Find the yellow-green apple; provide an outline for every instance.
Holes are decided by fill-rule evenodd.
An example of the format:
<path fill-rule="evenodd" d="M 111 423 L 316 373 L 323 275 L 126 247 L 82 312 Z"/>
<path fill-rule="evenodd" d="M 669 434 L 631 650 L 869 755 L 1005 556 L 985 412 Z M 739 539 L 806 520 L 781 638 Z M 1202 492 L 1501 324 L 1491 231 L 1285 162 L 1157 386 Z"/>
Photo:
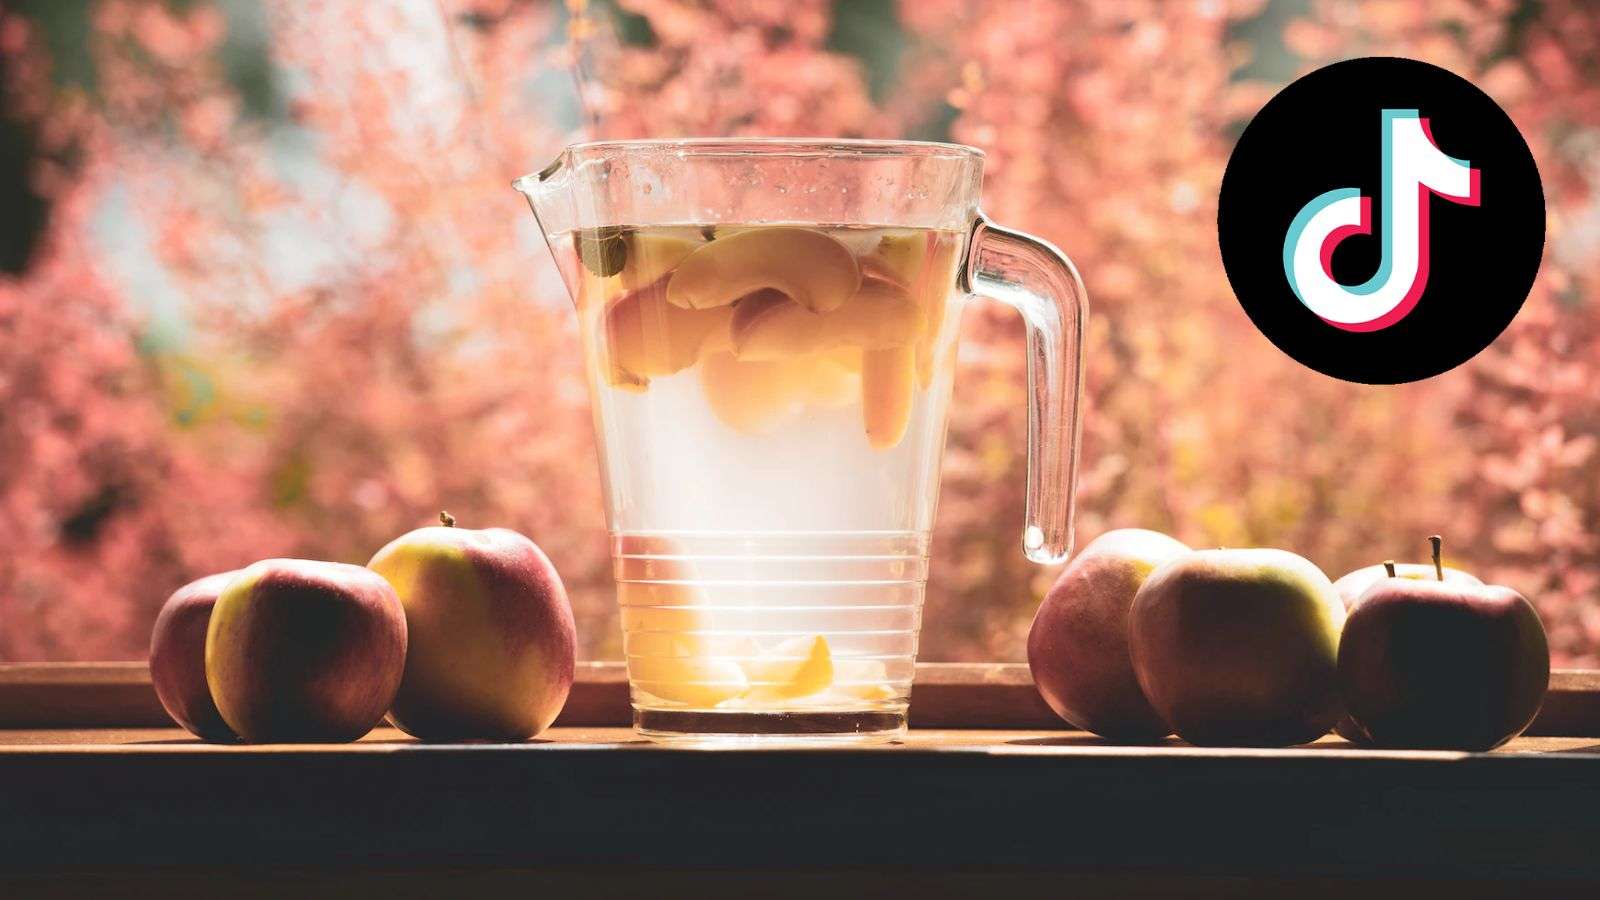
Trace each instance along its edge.
<path fill-rule="evenodd" d="M 1137 593 L 1130 612 L 1130 647 L 1134 668 L 1147 699 L 1181 738 L 1199 745 L 1282 746 L 1310 742 L 1328 732 L 1340 715 L 1336 666 L 1340 631 L 1345 617 L 1343 605 L 1325 574 L 1307 559 L 1278 549 L 1218 549 L 1197 551 L 1174 558 L 1152 572 Z"/>
<path fill-rule="evenodd" d="M 1537 612 L 1523 595 L 1505 586 L 1394 578 L 1381 579 L 1360 597 L 1346 624 L 1339 655 L 1339 676 L 1351 720 L 1367 739 L 1380 746 L 1488 751 L 1525 731 L 1542 705 L 1548 684 L 1550 664 L 1546 635 Z"/>
<path fill-rule="evenodd" d="M 342 563 L 270 558 L 245 567 L 220 593 L 213 608 L 206 641 L 205 666 L 211 694 L 225 722 L 237 735 L 250 742 L 340 742 L 358 739 L 379 722 L 392 702 L 404 668 L 407 640 L 404 612 L 392 587 L 382 577 L 363 567 Z"/>
<path fill-rule="evenodd" d="M 1348 614 L 1363 593 L 1378 581 L 1386 577 L 1431 580 L 1474 585 L 1483 584 L 1476 576 L 1461 570 L 1444 566 L 1442 560 L 1442 537 L 1435 535 L 1429 538 L 1432 545 L 1432 562 L 1424 564 L 1394 563 L 1390 561 L 1352 571 L 1334 582 L 1341 596 Z M 1350 741 L 1360 744 L 1370 743 L 1370 739 L 1351 719 L 1347 712 L 1335 725 L 1335 732 Z"/>
<path fill-rule="evenodd" d="M 1171 730 L 1144 697 L 1133 669 L 1128 649 L 1128 617 L 1133 598 L 1150 573 L 1167 560 L 1190 551 L 1186 545 L 1164 534 L 1144 529 L 1119 529 L 1105 533 L 1087 545 L 1063 571 L 1037 612 L 1028 636 L 1028 661 L 1036 687 L 1049 706 L 1061 717 L 1077 727 L 1115 740 L 1146 741 L 1166 736 Z"/>
<path fill-rule="evenodd" d="M 404 677 L 390 713 L 395 725 L 420 738 L 432 740 L 456 739 L 523 740 L 548 728 L 565 703 L 574 676 L 576 637 L 572 610 L 556 568 L 533 540 L 504 528 L 458 529 L 449 514 L 441 514 L 442 525 L 417 529 L 395 539 L 375 554 L 368 566 L 393 583 L 406 612 L 410 642 Z"/>
<path fill-rule="evenodd" d="M 182 727 L 204 740 L 220 742 L 236 740 L 237 736 L 226 724 L 211 697 L 205 670 L 205 651 L 208 626 L 217 597 L 236 575 L 237 570 L 204 577 L 181 587 L 170 596 L 158 614 L 153 628 L 149 654 L 149 668 L 154 689 L 165 710 Z"/>

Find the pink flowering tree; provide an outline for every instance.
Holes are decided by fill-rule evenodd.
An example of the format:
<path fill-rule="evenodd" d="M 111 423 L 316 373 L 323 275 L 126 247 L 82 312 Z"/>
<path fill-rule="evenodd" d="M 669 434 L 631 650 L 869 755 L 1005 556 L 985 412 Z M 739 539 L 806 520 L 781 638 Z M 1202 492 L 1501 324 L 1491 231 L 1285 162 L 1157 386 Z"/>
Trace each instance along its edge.
<path fill-rule="evenodd" d="M 1526 591 L 1541 607 L 1561 664 L 1600 664 L 1600 461 L 1594 384 L 1600 383 L 1600 227 L 1594 161 L 1600 140 L 1600 10 L 1583 2 L 1309 3 L 1287 21 L 1277 5 L 936 0 L 760 3 L 743 0 L 485 0 L 275 3 L 247 16 L 238 4 L 100 0 L 66 40 L 43 4 L 0 13 L 6 121 L 30 135 L 25 185 L 49 210 L 22 267 L 0 279 L 0 619 L 0 659 L 140 657 L 159 602 L 183 580 L 276 554 L 362 561 L 389 537 L 448 508 L 465 524 L 504 524 L 532 535 L 561 567 L 577 608 L 584 655 L 615 656 L 619 648 L 587 404 L 569 305 L 510 178 L 538 168 L 572 138 L 725 134 L 935 137 L 975 144 L 988 152 L 985 210 L 1062 245 L 1083 269 L 1093 302 L 1079 543 L 1119 525 L 1162 528 L 1195 545 L 1276 544 L 1304 553 L 1334 575 L 1388 557 L 1422 556 L 1425 534 L 1445 532 L 1453 562 Z M 1488 353 L 1422 385 L 1373 389 L 1332 381 L 1288 361 L 1256 332 L 1233 299 L 1215 252 L 1215 195 L 1234 135 L 1260 103 L 1294 74 L 1341 57 L 1390 53 L 1430 60 L 1473 78 L 1512 113 L 1540 161 L 1552 214 L 1544 271 L 1522 315 Z M 1032 610 L 1053 575 L 1020 556 L 1024 371 L 1021 326 L 1006 309 L 976 303 L 967 311 L 925 622 L 926 659 L 1018 659 Z"/>

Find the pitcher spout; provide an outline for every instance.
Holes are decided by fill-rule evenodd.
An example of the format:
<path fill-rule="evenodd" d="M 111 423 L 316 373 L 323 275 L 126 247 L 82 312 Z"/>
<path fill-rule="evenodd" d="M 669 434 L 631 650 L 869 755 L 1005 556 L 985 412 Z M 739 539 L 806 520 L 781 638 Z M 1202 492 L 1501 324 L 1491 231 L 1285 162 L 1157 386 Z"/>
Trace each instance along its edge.
<path fill-rule="evenodd" d="M 573 196 L 571 156 L 570 151 L 564 150 L 556 159 L 538 172 L 520 177 L 512 182 L 512 187 L 527 199 L 543 238 L 553 257 L 570 297 L 576 302 L 579 292 L 579 276 L 570 249 L 570 238 L 564 236 L 576 227 L 576 203 Z"/>
<path fill-rule="evenodd" d="M 569 226 L 564 220 L 570 217 L 571 202 L 568 182 L 569 178 L 568 153 L 564 150 L 557 158 L 537 173 L 523 176 L 512 182 L 512 187 L 526 197 L 537 221 L 548 239 Z"/>

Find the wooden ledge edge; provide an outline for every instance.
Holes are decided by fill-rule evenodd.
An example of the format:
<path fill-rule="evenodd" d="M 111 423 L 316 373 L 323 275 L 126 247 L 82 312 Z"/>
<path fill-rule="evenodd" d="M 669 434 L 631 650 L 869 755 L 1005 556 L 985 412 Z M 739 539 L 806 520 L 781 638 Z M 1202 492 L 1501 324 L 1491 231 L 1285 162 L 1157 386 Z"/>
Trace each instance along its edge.
<path fill-rule="evenodd" d="M 0 663 L 0 729 L 127 727 L 157 727 L 171 725 L 155 694 L 144 662 L 48 663 Z M 1065 729 L 1069 727 L 1052 713 L 1034 689 L 1027 665 L 1019 663 L 919 663 L 910 714 L 912 726 L 926 728 Z M 572 691 L 556 725 L 579 727 L 628 726 L 631 721 L 625 666 L 619 662 L 579 662 Z M 1527 733 L 1531 735 L 1600 736 L 1600 670 L 1554 670 L 1543 710 Z"/>

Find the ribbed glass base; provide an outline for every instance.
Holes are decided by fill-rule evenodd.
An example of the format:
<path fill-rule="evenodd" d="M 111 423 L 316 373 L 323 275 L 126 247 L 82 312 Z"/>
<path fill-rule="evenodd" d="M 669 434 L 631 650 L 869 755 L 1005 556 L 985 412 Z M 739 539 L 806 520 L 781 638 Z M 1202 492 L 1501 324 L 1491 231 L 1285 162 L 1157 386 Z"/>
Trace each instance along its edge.
<path fill-rule="evenodd" d="M 902 738 L 906 732 L 905 711 L 866 711 L 738 712 L 636 709 L 634 715 L 635 730 L 650 740 L 670 744 L 768 746 L 791 745 L 883 743 Z"/>

